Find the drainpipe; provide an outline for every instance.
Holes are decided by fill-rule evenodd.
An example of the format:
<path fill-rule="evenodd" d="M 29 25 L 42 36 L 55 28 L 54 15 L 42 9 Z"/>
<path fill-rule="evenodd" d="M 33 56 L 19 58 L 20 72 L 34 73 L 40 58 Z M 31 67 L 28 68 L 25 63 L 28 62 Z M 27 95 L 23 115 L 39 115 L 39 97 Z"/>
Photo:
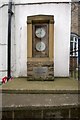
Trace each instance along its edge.
<path fill-rule="evenodd" d="M 79 36 L 78 43 L 78 80 L 80 80 L 80 38 Z"/>
<path fill-rule="evenodd" d="M 9 0 L 8 11 L 8 43 L 7 56 L 7 82 L 11 77 L 11 17 L 13 13 L 12 10 L 12 0 Z"/>

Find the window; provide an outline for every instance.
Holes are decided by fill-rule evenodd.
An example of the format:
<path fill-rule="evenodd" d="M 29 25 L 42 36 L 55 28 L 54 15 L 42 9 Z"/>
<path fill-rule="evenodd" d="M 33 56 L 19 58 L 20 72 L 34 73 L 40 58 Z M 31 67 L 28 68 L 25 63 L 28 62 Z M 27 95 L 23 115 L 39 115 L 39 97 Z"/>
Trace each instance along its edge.
<path fill-rule="evenodd" d="M 70 56 L 78 57 L 78 37 L 71 35 L 70 48 Z"/>

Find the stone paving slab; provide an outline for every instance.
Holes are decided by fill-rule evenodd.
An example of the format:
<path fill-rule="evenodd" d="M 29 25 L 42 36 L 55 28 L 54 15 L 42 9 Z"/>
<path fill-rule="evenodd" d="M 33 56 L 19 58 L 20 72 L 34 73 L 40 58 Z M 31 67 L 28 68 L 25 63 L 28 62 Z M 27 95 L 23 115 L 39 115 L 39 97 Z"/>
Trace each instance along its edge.
<path fill-rule="evenodd" d="M 24 93 L 22 94 L 26 93 L 30 94 L 28 93 L 37 93 L 35 94 L 40 93 L 44 93 L 44 94 L 48 93 L 46 94 L 50 93 L 48 94 L 53 93 L 79 93 L 79 86 L 80 82 L 79 84 L 78 80 L 76 80 L 69 78 L 55 78 L 54 81 L 27 81 L 27 78 L 15 78 L 17 79 L 13 79 L 12 81 L 7 82 L 7 83 L 2 85 L 1 87 L 0 85 L 0 91 L 1 89 L 3 93 L 21 93 L 19 94 Z"/>
<path fill-rule="evenodd" d="M 2 94 L 2 104 L 3 110 L 17 110 L 28 109 L 26 110 L 33 109 L 48 109 L 51 108 L 49 109 L 53 108 L 51 109 L 59 108 L 57 109 L 62 108 L 74 108 L 79 106 L 80 105 L 79 100 L 78 101 L 79 95 L 77 94 L 17 94 L 19 95 L 15 94 Z"/>
<path fill-rule="evenodd" d="M 73 116 L 72 111 L 78 111 L 78 108 L 80 108 L 80 101 L 79 86 L 79 82 L 76 80 L 71 79 L 67 78 L 57 78 L 53 81 L 27 81 L 27 79 L 25 78 L 18 78 L 8 82 L 7 83 L 0 86 L 0 93 L 2 96 L 2 106 L 3 116 L 5 119 L 5 116 L 9 117 L 13 119 L 17 117 L 17 118 L 22 116 L 22 119 L 25 114 L 27 118 L 29 117 L 28 115 L 29 113 L 32 114 L 32 118 L 34 114 L 34 119 L 37 115 L 39 117 L 44 118 L 44 116 L 52 118 L 51 117 L 52 114 L 52 117 L 58 113 L 61 114 L 63 113 L 64 114 L 63 112 L 64 110 L 65 114 L 67 110 L 67 115 L 70 119 L 70 116 Z M 36 109 L 37 113 L 35 115 L 35 111 Z M 57 112 L 56 113 L 53 111 L 57 110 Z M 79 116 L 75 114 L 74 116 Z M 31 110 L 32 112 L 32 113 L 30 112 Z M 39 116 L 37 114 L 38 112 Z M 43 117 L 42 117 L 42 113 L 43 115 Z M 21 112 L 22 111 L 23 111 L 25 112 Z M 21 113 L 21 115 L 19 114 Z M 14 118 L 13 116 L 14 114 Z M 62 115 L 64 116 L 66 115 Z M 63 111 L 62 110 L 63 108 Z M 30 116 L 31 118 L 31 115 Z"/>

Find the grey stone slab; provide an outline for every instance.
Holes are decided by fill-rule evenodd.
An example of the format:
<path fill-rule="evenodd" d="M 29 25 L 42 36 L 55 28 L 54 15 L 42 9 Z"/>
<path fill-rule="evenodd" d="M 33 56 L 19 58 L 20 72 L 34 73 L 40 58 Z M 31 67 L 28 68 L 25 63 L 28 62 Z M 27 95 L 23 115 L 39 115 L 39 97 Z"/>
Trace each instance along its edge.
<path fill-rule="evenodd" d="M 7 83 L 2 85 L 2 87 L 0 87 L 0 92 L 7 93 L 12 93 L 10 94 L 18 93 L 18 94 L 22 93 L 25 94 L 23 93 L 27 94 L 32 93 L 30 94 L 34 93 L 37 93 L 42 94 L 42 93 L 46 94 L 61 93 L 77 93 L 75 94 L 79 93 L 79 85 L 80 83 L 76 80 L 69 78 L 55 78 L 55 80 L 53 81 L 27 81 L 27 78 L 15 78 L 17 79 L 13 79 L 12 81 L 7 82 Z"/>
<path fill-rule="evenodd" d="M 3 98 L 2 96 L 3 101 L 2 105 L 3 109 L 21 109 L 19 108 L 23 109 L 21 108 L 26 109 L 46 109 L 44 108 L 49 109 L 49 108 L 52 109 L 58 108 L 60 107 L 65 108 L 72 107 L 70 108 L 77 107 L 79 106 L 79 102 L 78 99 L 79 95 L 77 94 L 3 94 Z"/>

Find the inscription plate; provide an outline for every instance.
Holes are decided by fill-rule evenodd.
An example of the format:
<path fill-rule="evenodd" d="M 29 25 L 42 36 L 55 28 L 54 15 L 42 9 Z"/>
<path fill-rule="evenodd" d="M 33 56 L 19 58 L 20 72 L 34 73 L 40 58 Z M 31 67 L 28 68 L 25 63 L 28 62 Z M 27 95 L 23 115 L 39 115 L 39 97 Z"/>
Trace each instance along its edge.
<path fill-rule="evenodd" d="M 48 72 L 48 68 L 46 67 L 33 67 L 33 72 L 36 78 L 37 77 L 40 76 L 38 77 L 42 76 L 46 76 Z"/>

